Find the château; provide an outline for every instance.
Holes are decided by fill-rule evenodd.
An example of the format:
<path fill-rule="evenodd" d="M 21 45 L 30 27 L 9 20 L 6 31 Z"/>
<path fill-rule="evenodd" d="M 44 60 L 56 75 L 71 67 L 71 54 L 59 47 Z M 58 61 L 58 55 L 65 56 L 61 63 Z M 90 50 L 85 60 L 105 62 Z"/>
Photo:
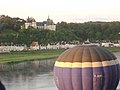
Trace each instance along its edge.
<path fill-rule="evenodd" d="M 47 21 L 40 22 L 36 22 L 36 20 L 32 17 L 28 17 L 24 25 L 24 28 L 27 29 L 30 27 L 32 27 L 36 29 L 47 30 L 51 30 L 55 31 L 56 29 L 56 25 L 53 21 L 53 20 L 49 18 L 49 15 Z"/>

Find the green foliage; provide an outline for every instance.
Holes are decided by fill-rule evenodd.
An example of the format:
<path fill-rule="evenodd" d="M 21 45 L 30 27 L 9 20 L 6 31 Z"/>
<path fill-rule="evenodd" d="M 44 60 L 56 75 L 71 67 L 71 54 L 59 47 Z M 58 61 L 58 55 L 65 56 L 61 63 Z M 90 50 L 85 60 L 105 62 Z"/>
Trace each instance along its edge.
<path fill-rule="evenodd" d="M 91 41 L 93 41 L 100 40 L 98 41 L 105 40 L 109 40 L 113 41 L 116 40 L 120 40 L 120 34 L 117 33 L 120 33 L 120 22 L 94 22 L 76 23 L 69 23 L 65 22 L 57 23 L 57 30 L 55 31 L 45 30 L 41 30 L 35 29 L 32 27 L 27 28 L 29 29 L 20 29 L 20 26 L 24 24 L 25 21 L 23 19 L 17 18 L 12 18 L 8 16 L 2 15 L 0 17 L 0 43 L 6 43 L 11 44 L 9 43 L 20 44 L 25 44 L 29 46 L 32 42 L 33 41 L 37 41 L 40 43 L 38 44 L 47 45 L 49 43 L 55 43 L 64 41 L 66 42 L 70 42 L 76 40 L 83 42 L 88 39 Z"/>
<path fill-rule="evenodd" d="M 72 31 L 74 30 L 76 34 L 74 35 L 76 35 L 80 38 L 79 39 L 81 38 L 82 41 L 86 40 L 88 38 L 93 41 L 98 40 L 116 40 L 120 39 L 120 34 L 118 34 L 120 31 L 120 22 L 94 22 L 78 23 L 72 23 L 60 22 L 62 23 L 58 23 L 57 26 L 57 30 L 67 30 Z"/>
<path fill-rule="evenodd" d="M 21 25 L 23 25 L 25 21 L 24 19 L 21 19 L 17 17 L 18 18 L 13 18 L 8 16 L 2 15 L 0 17 L 0 30 L 5 31 L 3 30 L 9 29 L 13 29 L 11 30 L 18 31 L 21 27 Z"/>
<path fill-rule="evenodd" d="M 106 49 L 110 50 L 112 52 L 120 52 L 120 47 L 106 47 Z"/>

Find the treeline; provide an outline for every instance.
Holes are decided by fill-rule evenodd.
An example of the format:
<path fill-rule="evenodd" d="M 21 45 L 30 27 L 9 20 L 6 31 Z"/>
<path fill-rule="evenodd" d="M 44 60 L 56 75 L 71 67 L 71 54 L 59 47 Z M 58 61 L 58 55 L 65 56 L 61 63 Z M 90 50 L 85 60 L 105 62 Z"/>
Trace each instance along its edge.
<path fill-rule="evenodd" d="M 120 22 L 94 22 L 76 23 L 71 23 L 63 22 L 57 23 L 57 30 L 55 31 L 45 30 L 41 30 L 35 29 L 31 27 L 28 29 L 20 29 L 21 25 L 24 25 L 25 21 L 24 19 L 16 18 L 10 18 L 12 17 L 2 15 L 1 17 L 0 15 L 0 43 L 5 43 L 9 44 L 13 43 L 14 44 L 25 44 L 30 45 L 32 41 L 37 41 L 41 44 L 46 45 L 49 43 L 53 43 L 65 41 L 65 42 L 69 42 L 72 41 L 77 40 L 81 42 L 83 42 L 88 39 L 91 41 L 93 41 L 100 40 L 98 41 L 105 40 L 109 40 L 113 41 L 116 40 L 120 40 Z"/>
<path fill-rule="evenodd" d="M 18 17 L 13 17 L 15 18 L 9 17 L 11 16 L 0 15 L 0 32 L 1 32 L 6 29 L 11 29 L 15 31 L 19 31 L 21 28 L 21 27 L 25 22 L 25 20 Z"/>
<path fill-rule="evenodd" d="M 81 39 L 89 38 L 91 40 L 119 40 L 120 38 L 120 22 L 93 22 L 77 23 L 72 23 L 60 22 L 62 23 L 58 23 L 57 26 L 57 30 L 67 30 L 72 31 L 76 33 L 76 36 L 83 38 Z"/>
<path fill-rule="evenodd" d="M 40 43 L 38 44 L 47 45 L 49 43 L 54 43 L 64 41 L 68 42 L 71 41 L 75 40 L 79 40 L 80 39 L 76 36 L 75 35 L 73 32 L 64 30 L 52 31 L 48 30 L 44 30 L 30 29 L 25 29 L 27 30 L 22 29 L 20 30 L 18 31 L 20 32 L 14 33 L 0 34 L 0 42 L 4 43 L 11 44 L 11 42 L 15 44 L 25 44 L 30 45 L 32 41 L 37 41 Z"/>

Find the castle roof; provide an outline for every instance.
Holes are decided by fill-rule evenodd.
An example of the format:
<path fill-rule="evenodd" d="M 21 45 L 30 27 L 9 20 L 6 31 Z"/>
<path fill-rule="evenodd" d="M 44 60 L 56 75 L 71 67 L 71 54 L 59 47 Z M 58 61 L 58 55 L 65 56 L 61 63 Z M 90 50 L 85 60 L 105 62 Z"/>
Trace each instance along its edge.
<path fill-rule="evenodd" d="M 26 21 L 28 23 L 36 22 L 34 18 L 32 17 L 28 17 Z"/>
<path fill-rule="evenodd" d="M 36 22 L 37 26 L 44 26 L 44 23 L 42 22 Z"/>

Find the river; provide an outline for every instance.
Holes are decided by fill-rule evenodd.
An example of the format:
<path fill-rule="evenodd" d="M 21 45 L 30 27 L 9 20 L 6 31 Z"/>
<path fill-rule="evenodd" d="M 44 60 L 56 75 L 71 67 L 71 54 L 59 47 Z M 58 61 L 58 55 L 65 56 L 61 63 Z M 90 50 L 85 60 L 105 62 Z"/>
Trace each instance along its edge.
<path fill-rule="evenodd" d="M 55 60 L 46 60 L 42 61 L 37 61 L 25 62 L 17 64 L 1 65 L 0 66 L 0 79 L 5 86 L 6 88 L 6 90 L 57 90 L 57 89 L 55 85 L 53 77 L 53 65 Z M 119 83 L 118 88 L 120 88 L 120 84 Z M 120 61 L 120 56 L 118 58 Z"/>

